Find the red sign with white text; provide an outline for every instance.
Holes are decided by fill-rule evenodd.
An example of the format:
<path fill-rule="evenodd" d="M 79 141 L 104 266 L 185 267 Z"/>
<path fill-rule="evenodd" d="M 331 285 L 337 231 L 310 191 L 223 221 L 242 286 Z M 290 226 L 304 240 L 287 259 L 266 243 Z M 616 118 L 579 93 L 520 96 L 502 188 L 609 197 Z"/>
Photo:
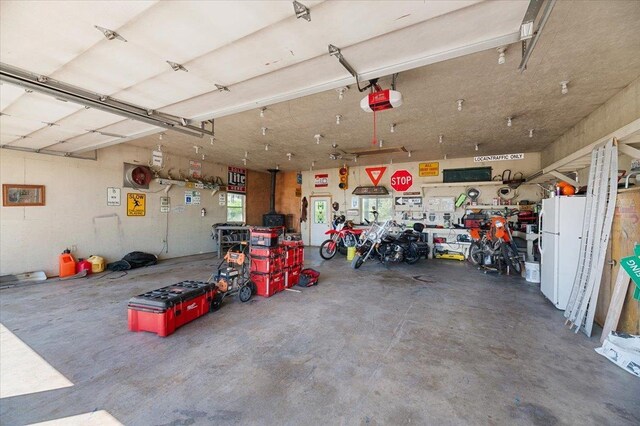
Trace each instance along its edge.
<path fill-rule="evenodd" d="M 328 174 L 316 174 L 315 177 L 315 187 L 318 188 L 324 187 L 328 187 Z"/>
<path fill-rule="evenodd" d="M 394 190 L 399 192 L 406 191 L 411 187 L 413 182 L 413 178 L 411 174 L 406 170 L 398 170 L 394 172 L 391 178 L 391 185 Z"/>

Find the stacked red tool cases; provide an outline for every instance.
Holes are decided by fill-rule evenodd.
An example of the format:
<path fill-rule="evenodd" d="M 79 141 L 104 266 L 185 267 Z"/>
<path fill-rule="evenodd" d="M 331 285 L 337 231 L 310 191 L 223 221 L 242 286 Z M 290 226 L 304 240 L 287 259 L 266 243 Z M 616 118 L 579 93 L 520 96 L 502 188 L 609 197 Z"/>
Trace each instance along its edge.
<path fill-rule="evenodd" d="M 257 294 L 264 297 L 269 297 L 278 292 L 282 291 L 287 287 L 291 287 L 297 284 L 304 257 L 302 241 L 282 241 L 282 235 L 284 231 L 283 227 L 265 228 L 256 227 L 251 229 L 250 241 L 251 279 L 256 286 Z"/>
<path fill-rule="evenodd" d="M 130 299 L 128 306 L 128 325 L 130 331 L 143 331 L 156 332 L 160 337 L 165 337 L 173 333 L 175 329 L 205 314 L 210 311 L 211 302 L 215 297 L 217 290 L 216 284 L 194 281 L 184 281 L 179 283 L 145 293 Z"/>

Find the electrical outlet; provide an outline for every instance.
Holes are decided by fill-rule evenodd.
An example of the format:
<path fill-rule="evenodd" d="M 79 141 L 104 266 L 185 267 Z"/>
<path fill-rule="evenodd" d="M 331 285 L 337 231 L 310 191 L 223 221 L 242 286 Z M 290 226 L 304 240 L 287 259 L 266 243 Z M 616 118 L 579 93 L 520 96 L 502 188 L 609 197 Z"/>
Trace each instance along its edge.
<path fill-rule="evenodd" d="M 71 245 L 71 249 L 70 249 L 72 253 L 78 252 L 77 251 L 77 247 L 74 243 L 74 245 Z"/>

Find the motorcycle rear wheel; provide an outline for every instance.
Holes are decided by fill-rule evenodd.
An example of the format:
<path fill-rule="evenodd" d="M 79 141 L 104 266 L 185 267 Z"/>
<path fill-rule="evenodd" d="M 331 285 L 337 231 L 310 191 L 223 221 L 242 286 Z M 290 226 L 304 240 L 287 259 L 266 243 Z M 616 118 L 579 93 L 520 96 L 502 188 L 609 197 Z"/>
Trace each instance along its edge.
<path fill-rule="evenodd" d="M 361 254 L 357 253 L 356 253 L 351 263 L 352 268 L 354 269 L 358 269 L 364 262 L 364 260 Z"/>
<path fill-rule="evenodd" d="M 420 259 L 420 255 L 418 253 L 418 249 L 417 244 L 413 243 L 411 243 L 408 248 L 408 251 L 409 255 L 405 256 L 405 259 L 404 259 L 407 264 L 414 264 Z"/>
<path fill-rule="evenodd" d="M 469 251 L 468 259 L 472 264 L 477 266 L 483 264 L 483 257 L 484 257 L 482 245 L 477 240 L 471 243 Z"/>
<path fill-rule="evenodd" d="M 502 254 L 506 261 L 507 265 L 511 267 L 517 274 L 522 274 L 522 267 L 519 255 L 517 251 L 509 244 L 503 244 L 501 250 L 502 250 Z"/>
<path fill-rule="evenodd" d="M 328 260 L 332 259 L 335 255 L 337 251 L 337 243 L 333 242 L 333 240 L 329 239 L 323 242 L 320 247 L 320 254 L 323 259 Z M 331 250 L 330 244 L 334 243 L 333 250 Z"/>

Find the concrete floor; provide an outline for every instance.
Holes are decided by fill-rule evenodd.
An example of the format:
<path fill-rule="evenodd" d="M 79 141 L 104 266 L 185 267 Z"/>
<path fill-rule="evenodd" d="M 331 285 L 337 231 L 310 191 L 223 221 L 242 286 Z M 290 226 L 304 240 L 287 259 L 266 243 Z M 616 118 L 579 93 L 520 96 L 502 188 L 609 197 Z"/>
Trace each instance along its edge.
<path fill-rule="evenodd" d="M 167 338 L 127 331 L 126 303 L 131 296 L 185 279 L 206 279 L 217 261 L 205 256 L 178 259 L 128 273 L 115 280 L 121 273 L 84 280 L 50 283 L 0 291 L 0 321 L 73 383 L 72 387 L 1 399 L 0 404 L 2 425 L 25 424 L 104 409 L 126 425 L 275 424 L 346 424 L 353 425 L 404 424 L 505 424 L 512 425 L 597 424 L 640 424 L 640 381 L 593 352 L 598 342 L 564 328 L 563 315 L 542 297 L 537 287 L 519 278 L 485 275 L 462 262 L 435 260 L 387 268 L 371 263 L 354 272 L 342 256 L 325 263 L 310 249 L 307 263 L 322 271 L 321 284 L 300 293 L 284 292 L 266 300 L 258 297 L 245 304 L 228 300 L 219 311 L 199 319 Z"/>

